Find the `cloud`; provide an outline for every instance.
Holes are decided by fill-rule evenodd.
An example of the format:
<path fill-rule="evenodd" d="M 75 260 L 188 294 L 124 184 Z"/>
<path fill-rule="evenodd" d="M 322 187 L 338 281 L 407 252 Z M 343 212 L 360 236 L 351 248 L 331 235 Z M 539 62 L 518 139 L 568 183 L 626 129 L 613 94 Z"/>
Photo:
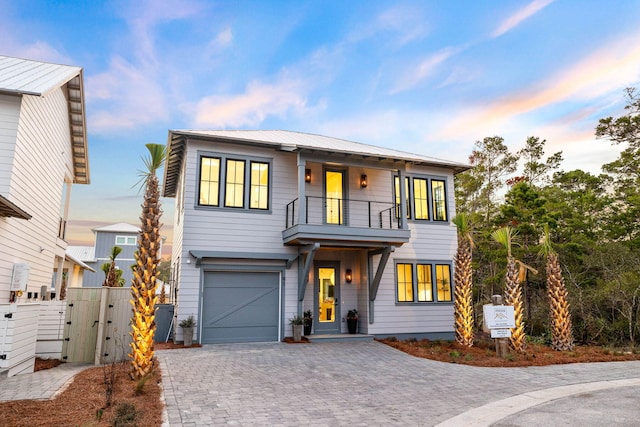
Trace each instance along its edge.
<path fill-rule="evenodd" d="M 430 27 L 426 24 L 427 20 L 423 13 L 416 7 L 408 7 L 404 5 L 387 9 L 379 14 L 371 21 L 367 21 L 361 24 L 348 35 L 347 39 L 347 43 L 357 43 L 367 39 L 377 39 L 384 35 L 384 43 L 390 43 L 396 48 L 401 47 L 413 41 L 421 39 L 427 35 Z"/>
<path fill-rule="evenodd" d="M 446 47 L 425 58 L 407 73 L 401 79 L 391 91 L 390 93 L 394 94 L 412 89 L 425 79 L 433 74 L 437 70 L 439 66 L 453 56 L 464 50 L 466 47 L 459 47 L 449 46 L 451 47 Z"/>
<path fill-rule="evenodd" d="M 494 38 L 498 37 L 512 30 L 525 20 L 534 15 L 554 1 L 555 0 L 534 0 L 526 6 L 519 10 L 514 14 L 510 16 L 505 20 L 495 29 L 491 35 Z"/>
<path fill-rule="evenodd" d="M 290 113 L 301 113 L 306 107 L 305 91 L 307 91 L 303 82 L 296 79 L 290 80 L 285 78 L 273 84 L 267 84 L 256 81 L 250 82 L 243 93 L 235 95 L 213 95 L 202 99 L 196 106 L 195 124 L 204 127 L 210 126 L 222 128 L 232 127 L 257 126 L 269 116 L 285 117 Z"/>
<path fill-rule="evenodd" d="M 444 138 L 457 137 L 471 129 L 493 133 L 505 126 L 517 116 L 538 111 L 559 104 L 569 102 L 580 103 L 593 101 L 632 84 L 639 78 L 640 60 L 640 35 L 619 40 L 603 47 L 576 63 L 559 72 L 547 79 L 531 85 L 526 89 L 464 111 L 457 111 L 455 120 L 443 129 L 440 136 Z"/>

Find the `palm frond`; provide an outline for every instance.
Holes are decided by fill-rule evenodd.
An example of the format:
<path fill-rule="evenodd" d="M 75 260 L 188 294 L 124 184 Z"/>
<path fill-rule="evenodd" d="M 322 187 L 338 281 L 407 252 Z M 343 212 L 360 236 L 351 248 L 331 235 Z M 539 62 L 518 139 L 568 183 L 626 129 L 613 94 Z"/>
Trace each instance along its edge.
<path fill-rule="evenodd" d="M 145 145 L 150 153 L 146 157 L 142 157 L 146 170 L 139 169 L 137 174 L 140 179 L 131 188 L 139 186 L 139 192 L 143 189 L 146 183 L 151 177 L 155 177 L 157 171 L 165 161 L 168 155 L 168 151 L 166 145 L 160 144 L 149 143 Z"/>
<path fill-rule="evenodd" d="M 517 232 L 509 226 L 505 226 L 494 231 L 491 235 L 494 240 L 499 243 L 503 245 L 507 250 L 507 255 L 511 258 L 511 250 L 515 236 L 517 236 Z"/>

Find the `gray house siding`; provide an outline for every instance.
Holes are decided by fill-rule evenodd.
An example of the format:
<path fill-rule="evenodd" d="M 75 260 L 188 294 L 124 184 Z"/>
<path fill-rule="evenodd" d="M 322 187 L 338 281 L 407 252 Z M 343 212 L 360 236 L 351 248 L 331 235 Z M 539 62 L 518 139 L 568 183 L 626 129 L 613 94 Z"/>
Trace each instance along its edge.
<path fill-rule="evenodd" d="M 109 232 L 96 230 L 95 253 L 95 261 L 86 261 L 85 263 L 95 269 L 95 273 L 89 271 L 85 272 L 83 284 L 84 287 L 101 287 L 104 281 L 105 275 L 101 268 L 103 264 L 108 263 L 113 246 L 119 246 L 123 251 L 116 257 L 116 266 L 124 272 L 122 276 L 125 280 L 125 286 L 130 286 L 133 276 L 131 266 L 135 264 L 134 253 L 137 249 L 137 245 L 116 245 L 116 237 L 121 236 L 132 237 L 137 240 L 137 233 L 113 232 Z"/>

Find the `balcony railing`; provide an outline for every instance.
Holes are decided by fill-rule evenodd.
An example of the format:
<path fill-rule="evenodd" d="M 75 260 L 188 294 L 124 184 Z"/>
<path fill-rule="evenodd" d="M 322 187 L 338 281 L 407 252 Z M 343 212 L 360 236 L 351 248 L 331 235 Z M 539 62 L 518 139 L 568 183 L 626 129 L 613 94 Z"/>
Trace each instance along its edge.
<path fill-rule="evenodd" d="M 398 209 L 396 204 L 364 200 L 341 199 L 306 196 L 304 200 L 306 213 L 301 224 L 313 225 L 344 226 L 362 228 L 391 229 L 401 229 L 402 225 L 396 213 Z M 286 205 L 286 229 L 300 224 L 299 217 L 300 206 L 298 198 Z"/>

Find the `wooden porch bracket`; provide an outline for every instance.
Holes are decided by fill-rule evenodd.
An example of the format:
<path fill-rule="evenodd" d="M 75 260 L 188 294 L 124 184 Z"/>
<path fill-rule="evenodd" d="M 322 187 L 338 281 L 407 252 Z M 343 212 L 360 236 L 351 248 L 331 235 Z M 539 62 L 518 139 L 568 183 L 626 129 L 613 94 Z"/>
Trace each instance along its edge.
<path fill-rule="evenodd" d="M 369 272 L 372 268 L 372 256 L 379 254 L 382 255 L 375 274 L 374 278 L 370 281 L 369 288 L 369 323 L 374 324 L 374 302 L 376 298 L 381 278 L 391 253 L 396 250 L 394 246 L 387 246 L 383 248 L 375 251 L 369 252 Z"/>
<path fill-rule="evenodd" d="M 320 243 L 316 243 L 306 246 L 300 250 L 301 254 L 307 253 L 307 255 L 303 269 L 298 279 L 298 291 L 299 305 L 301 308 L 301 303 L 302 303 L 308 282 L 309 272 L 314 260 L 315 254 L 320 247 Z M 302 309 L 299 307 L 299 311 Z"/>

